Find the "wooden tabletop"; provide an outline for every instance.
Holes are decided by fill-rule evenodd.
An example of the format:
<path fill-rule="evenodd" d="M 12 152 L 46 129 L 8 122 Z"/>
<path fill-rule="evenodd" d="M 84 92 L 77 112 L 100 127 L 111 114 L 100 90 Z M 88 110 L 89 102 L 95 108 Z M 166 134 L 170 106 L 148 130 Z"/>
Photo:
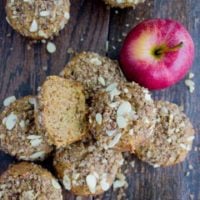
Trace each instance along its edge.
<path fill-rule="evenodd" d="M 98 52 L 109 57 L 117 59 L 123 39 L 127 32 L 137 23 L 145 19 L 158 17 L 175 19 L 181 22 L 187 27 L 195 42 L 196 48 L 196 56 L 192 71 L 195 75 L 194 80 L 196 84 L 195 92 L 190 94 L 183 81 L 168 89 L 161 91 L 153 92 L 153 96 L 157 99 L 169 100 L 185 107 L 185 111 L 191 119 L 194 125 L 196 132 L 196 137 L 193 148 L 185 162 L 173 167 L 153 169 L 153 168 L 133 157 L 129 157 L 130 160 L 135 160 L 135 168 L 128 166 L 127 178 L 129 185 L 126 191 L 126 198 L 121 199 L 136 200 L 200 200 L 200 139 L 198 135 L 200 128 L 200 55 L 199 51 L 200 43 L 200 0 L 147 0 L 145 4 L 141 4 L 135 9 L 126 9 L 122 10 L 116 9 L 111 9 L 105 6 L 101 0 L 72 0 L 70 23 L 66 27 L 54 41 L 57 47 L 57 51 L 53 54 L 47 53 L 45 44 L 40 44 L 30 45 L 30 41 L 16 33 L 8 24 L 5 19 L 5 12 L 2 0 L 0 2 L 0 100 L 1 104 L 6 97 L 13 95 L 20 97 L 30 94 L 37 94 L 37 89 L 43 82 L 46 76 L 59 73 L 70 58 L 70 54 L 71 50 L 77 51 L 88 50 Z M 12 158 L 0 151 L 0 172 L 2 172 L 7 168 L 9 164 L 16 161 Z M 119 191 L 110 190 L 102 196 L 97 198 L 107 200 L 116 200 Z M 69 193 L 65 192 L 65 200 L 72 200 L 76 198 Z M 48 167 L 51 160 L 43 165 Z M 110 44 L 108 50 L 106 50 L 106 44 Z"/>

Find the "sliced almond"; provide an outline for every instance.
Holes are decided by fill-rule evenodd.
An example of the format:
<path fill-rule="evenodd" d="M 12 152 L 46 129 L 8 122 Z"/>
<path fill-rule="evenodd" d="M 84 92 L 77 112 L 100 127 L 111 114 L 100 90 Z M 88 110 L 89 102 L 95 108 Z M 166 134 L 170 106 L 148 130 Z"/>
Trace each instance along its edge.
<path fill-rule="evenodd" d="M 36 147 L 40 145 L 41 144 L 43 140 L 41 139 L 32 139 L 34 140 L 30 140 L 31 145 L 32 147 Z"/>
<path fill-rule="evenodd" d="M 128 122 L 127 118 L 125 118 L 122 116 L 117 116 L 117 124 L 119 128 L 126 128 L 128 124 Z"/>
<path fill-rule="evenodd" d="M 64 175 L 63 180 L 63 184 L 65 188 L 65 189 L 70 190 L 71 190 L 71 182 L 70 178 L 66 175 Z"/>
<path fill-rule="evenodd" d="M 90 63 L 94 64 L 99 66 L 102 65 L 101 59 L 100 61 L 99 58 L 91 58 L 90 61 Z"/>
<path fill-rule="evenodd" d="M 97 182 L 96 178 L 93 174 L 89 174 L 86 178 L 86 182 L 89 189 L 92 194 L 95 194 L 96 190 L 96 186 Z"/>
<path fill-rule="evenodd" d="M 31 160 L 35 160 L 38 159 L 43 160 L 45 157 L 45 152 L 43 151 L 39 151 L 41 152 L 37 152 L 31 155 L 30 158 Z"/>
<path fill-rule="evenodd" d="M 108 183 L 106 179 L 102 179 L 100 183 L 102 190 L 105 191 L 109 190 L 110 186 L 109 181 Z"/>
<path fill-rule="evenodd" d="M 98 77 L 98 82 L 103 86 L 107 85 L 106 84 L 105 79 L 101 76 Z"/>
<path fill-rule="evenodd" d="M 108 148 L 113 148 L 119 141 L 121 137 L 121 133 L 118 133 L 114 138 L 108 145 Z"/>
<path fill-rule="evenodd" d="M 130 103 L 127 101 L 125 101 L 121 103 L 117 111 L 117 116 L 125 116 L 129 115 L 132 111 L 132 107 Z"/>
<path fill-rule="evenodd" d="M 51 181 L 54 188 L 57 189 L 61 189 L 61 187 L 57 180 L 56 179 L 52 179 L 52 181 Z"/>
<path fill-rule="evenodd" d="M 42 138 L 42 136 L 38 135 L 31 135 L 27 136 L 27 139 L 31 140 L 38 139 Z"/>
<path fill-rule="evenodd" d="M 32 32 L 37 32 L 38 30 L 38 24 L 36 20 L 34 19 L 31 24 L 30 27 L 29 31 Z"/>

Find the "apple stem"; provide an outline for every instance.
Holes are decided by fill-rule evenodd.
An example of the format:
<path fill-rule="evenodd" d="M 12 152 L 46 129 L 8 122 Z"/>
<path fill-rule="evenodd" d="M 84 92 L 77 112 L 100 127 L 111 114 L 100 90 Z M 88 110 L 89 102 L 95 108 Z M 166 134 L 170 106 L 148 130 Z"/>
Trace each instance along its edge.
<path fill-rule="evenodd" d="M 182 48 L 183 44 L 183 42 L 180 42 L 180 43 L 172 47 L 164 47 L 159 49 L 154 53 L 157 55 L 162 55 L 164 53 L 176 51 L 181 48 Z"/>

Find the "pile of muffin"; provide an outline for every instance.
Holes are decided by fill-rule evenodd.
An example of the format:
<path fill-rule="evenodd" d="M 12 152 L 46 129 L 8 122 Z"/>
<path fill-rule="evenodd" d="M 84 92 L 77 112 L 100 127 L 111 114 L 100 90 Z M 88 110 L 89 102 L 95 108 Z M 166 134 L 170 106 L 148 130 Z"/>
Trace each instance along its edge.
<path fill-rule="evenodd" d="M 54 158 L 53 164 L 56 172 L 56 176 L 65 189 L 79 196 L 97 195 L 109 190 L 124 161 L 122 152 L 134 153 L 140 159 L 155 167 L 174 165 L 184 160 L 187 154 L 191 150 L 194 137 L 194 130 L 188 118 L 178 106 L 172 103 L 163 101 L 153 101 L 148 90 L 133 82 L 127 82 L 124 77 L 117 62 L 92 52 L 83 52 L 74 56 L 64 69 L 59 76 L 49 76 L 40 88 L 37 96 L 29 96 L 16 100 L 14 96 L 4 100 L 4 109 L 0 115 L 0 149 L 20 160 L 27 161 L 43 161 L 51 154 Z M 10 167 L 0 178 L 0 199 L 7 199 L 14 197 L 18 199 L 62 199 L 61 187 L 58 181 L 45 169 L 35 164 L 27 162 L 21 162 Z"/>

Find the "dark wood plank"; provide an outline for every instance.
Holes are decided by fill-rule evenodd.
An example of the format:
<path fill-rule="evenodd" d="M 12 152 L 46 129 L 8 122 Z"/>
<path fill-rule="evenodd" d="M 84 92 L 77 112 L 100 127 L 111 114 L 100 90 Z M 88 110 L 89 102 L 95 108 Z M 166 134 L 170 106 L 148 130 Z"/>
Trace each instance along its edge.
<path fill-rule="evenodd" d="M 136 24 L 144 19 L 155 17 L 169 17 L 181 21 L 190 31 L 195 41 L 196 47 L 196 59 L 192 70 L 196 75 L 194 79 L 196 83 L 196 89 L 194 94 L 190 94 L 182 81 L 176 85 L 168 89 L 157 92 L 153 92 L 155 99 L 162 99 L 169 100 L 184 106 L 186 112 L 190 117 L 198 134 L 200 127 L 198 120 L 200 117 L 200 109 L 199 102 L 200 92 L 199 88 L 200 83 L 199 70 L 198 65 L 200 61 L 199 55 L 200 39 L 199 41 L 200 27 L 200 0 L 147 0 L 147 2 L 136 7 L 136 9 L 127 9 L 123 10 L 107 8 L 100 0 L 72 0 L 71 20 L 69 24 L 54 41 L 57 47 L 56 53 L 51 55 L 47 53 L 45 44 L 39 44 L 31 45 L 31 49 L 27 50 L 30 44 L 29 40 L 20 36 L 10 28 L 5 19 L 5 14 L 3 5 L 3 1 L 0 1 L 0 98 L 1 105 L 4 98 L 13 94 L 19 97 L 29 94 L 37 94 L 37 88 L 44 80 L 47 75 L 54 74 L 58 74 L 69 59 L 68 49 L 71 48 L 76 51 L 87 50 L 96 51 L 116 59 L 118 56 L 122 41 L 128 31 Z M 191 200 L 194 194 L 194 200 L 200 200 L 200 189 L 200 151 L 193 150 L 185 162 L 176 166 L 163 169 L 154 169 L 146 164 L 139 161 L 133 156 L 126 156 L 129 161 L 135 160 L 135 166 L 134 170 L 131 166 L 126 166 L 127 178 L 129 185 L 126 191 L 126 198 L 121 199 L 136 200 Z M 0 151 L 0 173 L 6 169 L 9 164 L 16 160 Z M 101 196 L 93 199 L 116 200 L 120 191 L 114 192 L 111 190 Z M 74 199 L 76 198 L 69 193 L 65 192 L 65 200 Z M 200 148 L 200 140 L 197 136 L 194 146 Z M 106 52 L 106 41 L 109 41 L 109 47 L 108 52 Z M 51 158 L 45 165 L 48 169 L 51 162 Z M 47 71 L 42 70 L 44 66 L 48 66 Z M 189 170 L 191 175 L 184 176 Z M 188 170 L 190 164 L 194 169 Z"/>

